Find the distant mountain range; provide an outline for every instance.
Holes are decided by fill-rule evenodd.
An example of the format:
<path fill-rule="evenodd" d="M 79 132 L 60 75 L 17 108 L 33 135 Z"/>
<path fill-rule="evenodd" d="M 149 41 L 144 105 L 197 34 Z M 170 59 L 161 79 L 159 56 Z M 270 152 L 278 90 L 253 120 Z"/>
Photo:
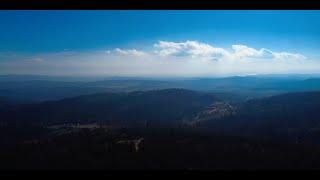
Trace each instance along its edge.
<path fill-rule="evenodd" d="M 50 100 L 55 100 L 82 95 L 87 95 L 96 93 L 113 92 L 125 92 L 140 91 L 175 88 L 181 88 L 199 91 L 211 92 L 224 98 L 230 101 L 245 101 L 251 99 L 270 96 L 290 92 L 309 91 L 320 90 L 320 78 L 312 77 L 307 75 L 277 76 L 240 76 L 220 78 L 199 78 L 171 79 L 133 78 L 110 78 L 106 79 L 100 78 L 87 78 L 87 80 L 79 78 L 34 76 L 9 76 L 0 76 L 0 96 L 5 97 L 13 102 L 20 103 L 28 103 L 45 101 Z"/>

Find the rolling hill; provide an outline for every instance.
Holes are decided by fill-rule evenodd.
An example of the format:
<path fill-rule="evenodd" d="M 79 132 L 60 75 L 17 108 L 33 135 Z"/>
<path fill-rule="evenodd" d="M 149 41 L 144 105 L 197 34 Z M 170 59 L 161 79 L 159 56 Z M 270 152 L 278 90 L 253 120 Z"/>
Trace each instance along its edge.
<path fill-rule="evenodd" d="M 145 124 L 146 122 L 154 124 L 179 124 L 182 120 L 183 117 L 193 116 L 196 113 L 219 99 L 211 94 L 182 89 L 166 89 L 164 90 L 140 91 L 125 93 L 104 93 L 80 96 L 72 98 L 68 98 L 57 101 L 49 101 L 38 104 L 20 105 L 13 107 L 0 114 L 0 118 L 9 122 L 37 122 L 53 124 L 56 123 L 79 123 L 98 122 L 108 124 L 124 124 L 128 125 L 133 124 Z"/>
<path fill-rule="evenodd" d="M 240 105 L 237 109 L 236 116 L 227 117 L 220 120 L 210 121 L 206 121 L 201 124 L 201 126 L 209 126 L 216 131 L 259 138 L 270 138 L 278 140 L 289 140 L 296 143 L 303 143 L 320 144 L 318 140 L 320 133 L 320 113 L 319 109 L 320 105 L 320 91 L 314 91 L 312 92 L 303 92 L 289 93 L 258 99 L 248 101 Z"/>

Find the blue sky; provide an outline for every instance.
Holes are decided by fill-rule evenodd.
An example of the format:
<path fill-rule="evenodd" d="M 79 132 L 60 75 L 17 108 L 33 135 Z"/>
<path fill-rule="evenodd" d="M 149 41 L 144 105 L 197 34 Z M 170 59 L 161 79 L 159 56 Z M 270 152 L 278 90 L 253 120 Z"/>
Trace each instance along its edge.
<path fill-rule="evenodd" d="M 0 69 L 0 73 L 23 73 L 44 74 L 49 67 L 54 67 L 52 56 L 57 57 L 57 53 L 75 52 L 79 53 L 73 58 L 79 58 L 83 52 L 89 52 L 94 56 L 104 50 L 113 52 L 117 48 L 124 50 L 134 50 L 144 52 L 148 54 L 155 51 L 168 50 L 163 48 L 171 48 L 170 51 L 177 50 L 172 48 L 177 45 L 185 48 L 186 53 L 195 58 L 194 53 L 188 50 L 202 48 L 201 44 L 216 48 L 221 48 L 231 53 L 235 50 L 232 45 L 243 45 L 257 51 L 255 56 L 261 56 L 263 49 L 271 50 L 278 58 L 282 52 L 302 55 L 307 59 L 318 63 L 320 43 L 320 11 L 241 11 L 0 11 L 0 62 L 5 62 Z M 21 59 L 37 59 L 42 62 L 42 66 L 38 65 L 28 66 L 23 70 L 20 64 L 27 63 Z M 171 46 L 155 48 L 155 44 L 159 44 L 159 41 L 177 43 Z M 43 60 L 52 61 L 44 66 Z M 186 42 L 198 42 L 197 46 Z M 125 59 L 136 59 L 133 57 L 121 57 Z M 73 63 L 78 67 L 78 63 L 74 59 Z M 127 55 L 122 50 L 122 55 Z M 154 55 L 150 59 L 156 59 Z M 7 57 L 7 53 L 12 56 Z M 301 72 L 297 68 L 295 71 Z"/>

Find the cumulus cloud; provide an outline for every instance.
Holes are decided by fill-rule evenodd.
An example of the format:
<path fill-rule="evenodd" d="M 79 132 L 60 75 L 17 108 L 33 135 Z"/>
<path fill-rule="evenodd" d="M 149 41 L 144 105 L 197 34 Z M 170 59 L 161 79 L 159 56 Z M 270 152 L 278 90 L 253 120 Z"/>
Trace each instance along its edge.
<path fill-rule="evenodd" d="M 274 52 L 270 50 L 263 48 L 259 50 L 249 47 L 245 45 L 232 45 L 233 51 L 229 51 L 222 48 L 217 47 L 207 44 L 196 41 L 189 41 L 177 43 L 175 42 L 159 41 L 159 43 L 153 45 L 155 48 L 160 49 L 155 51 L 155 53 L 161 56 L 189 56 L 193 58 L 205 58 L 218 60 L 221 59 L 227 59 L 225 58 L 232 59 L 252 58 L 259 59 L 267 59 L 290 60 L 303 60 L 307 58 L 300 54 L 296 54 L 284 52 Z"/>
<path fill-rule="evenodd" d="M 262 56 L 263 52 L 263 50 L 258 51 L 254 49 L 244 45 L 232 45 L 232 50 L 233 48 L 235 52 L 233 53 L 235 57 L 240 57 L 238 58 L 247 57 L 258 57 Z"/>
<path fill-rule="evenodd" d="M 67 51 L 51 53 L 31 54 L 19 54 L 11 55 L 0 53 L 0 74 L 31 74 L 64 75 L 99 75 L 122 76 L 192 76 L 225 75 L 257 74 L 288 73 L 320 72 L 320 63 L 312 59 L 305 60 L 305 55 L 286 52 L 280 52 L 263 48 L 258 49 L 244 45 L 239 44 L 231 45 L 231 49 L 227 49 L 196 41 L 174 42 L 164 41 L 160 41 L 150 47 L 146 48 L 142 51 L 134 49 L 124 49 L 116 48 L 112 50 L 106 50 L 84 51 L 79 52 L 73 51 Z"/>
<path fill-rule="evenodd" d="M 254 49 L 244 45 L 232 45 L 233 50 L 234 48 L 234 52 L 233 56 L 236 58 L 244 58 L 242 57 L 249 58 L 256 58 L 267 59 L 272 58 L 282 60 L 302 60 L 306 59 L 306 57 L 300 54 L 296 54 L 284 52 L 274 52 L 270 50 L 263 48 L 262 48 L 259 50 Z"/>
<path fill-rule="evenodd" d="M 305 60 L 306 58 L 306 57 L 300 54 L 294 54 L 285 52 L 282 52 L 278 53 L 273 53 L 276 58 L 282 59 L 286 59 L 301 60 Z"/>
<path fill-rule="evenodd" d="M 138 56 L 142 56 L 146 54 L 146 53 L 142 51 L 138 51 L 134 49 L 124 50 L 117 48 L 113 50 L 115 51 L 115 52 L 122 55 L 129 55 Z"/>
<path fill-rule="evenodd" d="M 154 48 L 155 47 L 161 50 L 156 50 L 155 53 L 161 56 L 166 56 L 170 55 L 179 56 L 190 56 L 194 58 L 201 57 L 213 58 L 216 57 L 225 56 L 229 53 L 228 52 L 222 48 L 217 48 L 212 46 L 208 44 L 201 43 L 197 41 L 188 41 L 180 43 L 161 41 L 160 40 L 158 44 L 154 44 Z"/>

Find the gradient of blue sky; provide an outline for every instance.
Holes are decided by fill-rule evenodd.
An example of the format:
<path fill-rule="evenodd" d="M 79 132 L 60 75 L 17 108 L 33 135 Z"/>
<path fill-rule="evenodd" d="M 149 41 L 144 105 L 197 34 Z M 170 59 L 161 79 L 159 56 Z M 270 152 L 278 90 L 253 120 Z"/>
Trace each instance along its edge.
<path fill-rule="evenodd" d="M 320 57 L 319 53 L 320 45 L 320 11 L 249 11 L 0 11 L 0 53 L 18 53 L 22 58 L 24 53 L 29 55 L 70 51 L 78 51 L 76 52 L 113 49 L 117 48 L 126 49 L 135 49 L 143 51 L 153 51 L 154 45 L 160 41 L 174 42 L 179 43 L 190 41 L 196 41 L 213 46 L 230 50 L 232 45 L 244 45 L 258 50 L 262 48 L 269 49 L 276 52 L 287 52 L 301 54 L 311 59 L 316 60 Z"/>

